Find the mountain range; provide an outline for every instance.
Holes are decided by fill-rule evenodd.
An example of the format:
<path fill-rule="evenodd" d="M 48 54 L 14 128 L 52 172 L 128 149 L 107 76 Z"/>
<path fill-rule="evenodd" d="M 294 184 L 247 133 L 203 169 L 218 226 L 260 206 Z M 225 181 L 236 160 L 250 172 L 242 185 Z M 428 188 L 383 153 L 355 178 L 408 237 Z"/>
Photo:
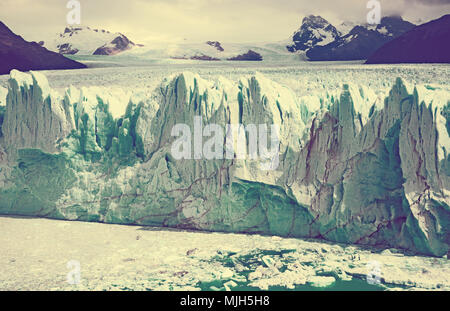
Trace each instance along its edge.
<path fill-rule="evenodd" d="M 295 32 L 292 38 L 293 44 L 286 47 L 291 52 L 302 51 L 306 51 L 316 46 L 320 46 L 325 45 L 334 41 L 339 38 L 342 34 L 332 25 L 326 20 L 320 16 L 311 15 L 304 18 L 301 26 L 298 31 Z"/>
<path fill-rule="evenodd" d="M 137 59 L 179 59 L 201 61 L 316 61 L 335 61 L 368 60 L 367 63 L 450 62 L 449 56 L 450 28 L 449 15 L 423 25 L 417 26 L 397 16 L 383 17 L 379 25 L 357 24 L 350 22 L 345 22 L 335 26 L 320 16 L 309 15 L 304 18 L 300 27 L 288 41 L 254 44 L 232 44 L 211 40 L 201 43 L 192 43 L 188 42 L 153 44 L 147 47 L 135 43 L 122 33 L 113 33 L 108 30 L 74 26 L 67 27 L 52 40 L 45 42 L 28 42 L 15 34 L 4 24 L 0 22 L 0 74 L 9 73 L 11 69 L 28 70 L 71 69 L 86 68 L 83 64 L 67 58 L 62 55 L 121 55 Z"/>
<path fill-rule="evenodd" d="M 145 45 L 135 43 L 122 33 L 113 33 L 107 30 L 101 29 L 95 29 L 90 27 L 73 26 L 65 28 L 64 32 L 57 34 L 55 38 L 47 42 L 40 42 L 50 50 L 66 55 L 115 55 L 120 54 L 126 51 L 132 51 L 131 56 L 139 56 L 146 55 L 155 58 L 180 59 L 209 61 L 230 60 L 261 61 L 263 58 L 261 54 L 253 50 L 258 47 L 250 47 L 243 45 L 232 45 L 226 44 L 225 49 L 221 42 L 212 40 L 201 43 L 189 43 L 185 42 L 177 43 L 154 43 L 148 48 L 143 48 Z"/>
<path fill-rule="evenodd" d="M 184 42 L 160 44 L 149 44 L 149 48 L 135 49 L 143 45 L 136 44 L 122 33 L 113 33 L 107 30 L 101 30 L 88 27 L 68 27 L 45 45 L 49 49 L 62 54 L 79 55 L 114 55 L 129 51 L 134 56 L 144 56 L 154 58 L 164 58 L 208 61 L 231 60 L 259 61 L 270 59 L 286 59 L 289 53 L 301 55 L 297 60 L 327 61 L 342 60 L 365 60 L 381 46 L 416 26 L 412 23 L 405 21 L 400 17 L 384 17 L 379 25 L 359 25 L 348 21 L 335 26 L 320 16 L 309 15 L 304 18 L 300 27 L 287 42 L 251 44 L 228 44 L 215 40 L 211 40 L 201 43 Z"/>
<path fill-rule="evenodd" d="M 295 32 L 292 38 L 293 44 L 286 47 L 290 52 L 305 51 L 307 58 L 312 61 L 334 61 L 365 60 L 379 48 L 388 42 L 396 38 L 415 27 L 415 25 L 397 16 L 383 17 L 379 25 L 367 25 L 369 24 L 358 25 L 350 23 L 344 23 L 339 27 L 335 27 L 326 20 L 319 16 L 310 15 L 304 18 L 301 26 L 299 30 Z"/>
<path fill-rule="evenodd" d="M 48 49 L 62 54 L 75 55 L 115 55 L 136 47 L 142 47 L 142 45 L 134 43 L 121 33 L 113 33 L 107 30 L 101 29 L 94 29 L 90 27 L 71 26 L 65 28 L 64 32 L 57 34 L 54 39 L 43 44 Z"/>

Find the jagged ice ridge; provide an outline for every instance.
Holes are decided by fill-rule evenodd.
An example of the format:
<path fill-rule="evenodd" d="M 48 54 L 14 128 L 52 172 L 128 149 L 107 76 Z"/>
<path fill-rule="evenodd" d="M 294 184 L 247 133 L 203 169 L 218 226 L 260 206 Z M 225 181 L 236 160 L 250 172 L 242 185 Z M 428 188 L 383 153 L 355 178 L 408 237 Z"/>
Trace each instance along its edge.
<path fill-rule="evenodd" d="M 449 94 L 447 90 L 422 86 L 410 88 L 399 78 L 383 102 L 370 88 L 346 83 L 339 92 L 331 91 L 319 97 L 314 95 L 298 97 L 290 90 L 258 74 L 235 83 L 224 78 L 208 81 L 188 72 L 166 78 L 151 95 L 127 92 L 118 97 L 106 88 L 68 88 L 62 96 L 52 90 L 43 74 L 35 72 L 29 74 L 11 71 L 5 106 L 0 106 L 1 126 L 0 151 L 0 213 L 28 215 L 63 219 L 160 226 L 230 232 L 260 233 L 283 236 L 319 238 L 338 242 L 401 248 L 427 254 L 442 256 L 448 252 L 450 237 L 450 181 Z M 280 128 L 280 165 L 276 171 L 262 171 L 254 160 L 175 160 L 171 154 L 171 128 L 178 123 L 192 124 L 194 116 L 202 116 L 206 123 L 229 124 L 278 124 Z"/>

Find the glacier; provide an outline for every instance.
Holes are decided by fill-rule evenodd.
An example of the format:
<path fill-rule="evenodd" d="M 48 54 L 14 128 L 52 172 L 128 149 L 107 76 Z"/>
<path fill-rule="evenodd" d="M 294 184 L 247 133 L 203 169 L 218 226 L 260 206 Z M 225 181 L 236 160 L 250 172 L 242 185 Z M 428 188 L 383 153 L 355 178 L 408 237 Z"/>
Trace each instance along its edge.
<path fill-rule="evenodd" d="M 23 73 L 13 70 L 10 75 L 5 105 L 0 104 L 0 214 L 27 215 L 60 219 L 155 226 L 212 231 L 267 234 L 288 237 L 317 238 L 335 242 L 404 249 L 427 255 L 443 256 L 449 251 L 450 237 L 450 95 L 448 89 L 423 84 L 415 85 L 399 77 L 383 98 L 368 86 L 344 83 L 338 90 L 306 92 L 302 96 L 259 73 L 233 81 L 225 78 L 203 79 L 197 74 L 186 72 L 166 77 L 153 92 L 128 92 L 97 87 L 66 88 L 62 95 L 51 88 L 44 74 L 37 72 Z M 253 160 L 175 160 L 171 154 L 171 128 L 178 123 L 192 124 L 195 116 L 201 116 L 205 122 L 221 124 L 276 124 L 280 126 L 280 165 L 276 171 L 262 171 Z"/>

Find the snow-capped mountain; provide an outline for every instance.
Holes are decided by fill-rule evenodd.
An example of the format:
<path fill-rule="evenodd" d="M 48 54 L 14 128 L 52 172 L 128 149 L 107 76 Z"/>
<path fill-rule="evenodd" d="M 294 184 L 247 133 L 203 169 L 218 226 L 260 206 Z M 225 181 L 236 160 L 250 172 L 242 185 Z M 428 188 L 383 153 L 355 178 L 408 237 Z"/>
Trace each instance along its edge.
<path fill-rule="evenodd" d="M 381 19 L 381 23 L 377 25 L 357 25 L 350 30 L 347 34 L 338 37 L 331 43 L 324 45 L 318 45 L 314 46 L 305 53 L 310 60 L 317 61 L 334 61 L 357 60 L 365 60 L 374 52 L 386 43 L 396 38 L 415 27 L 415 25 L 396 16 L 386 17 Z M 342 33 L 345 33 L 345 28 L 342 28 Z"/>
<path fill-rule="evenodd" d="M 371 64 L 382 63 L 450 63 L 450 15 L 446 15 L 438 19 L 416 27 L 384 45 L 368 58 L 367 63 Z"/>
<path fill-rule="evenodd" d="M 256 61 L 264 60 L 261 54 L 255 51 L 250 47 L 244 45 L 234 44 L 235 45 L 223 44 L 218 41 L 209 41 L 199 44 L 180 44 L 171 48 L 169 52 L 170 58 L 179 59 L 204 60 L 210 61 L 229 60 Z"/>
<path fill-rule="evenodd" d="M 262 43 L 245 44 L 243 43 L 225 43 L 217 41 L 207 41 L 201 43 L 179 42 L 156 42 L 148 43 L 148 48 L 133 49 L 121 54 L 120 57 L 126 57 L 142 59 L 166 59 L 189 60 L 216 61 L 255 61 L 270 60 L 274 61 L 287 59 L 298 60 L 298 55 L 288 52 L 285 47 L 288 42 Z"/>
<path fill-rule="evenodd" d="M 139 46 L 130 40 L 124 35 L 120 33 L 115 33 L 102 29 L 95 29 L 88 27 L 72 27 L 66 27 L 63 33 L 58 34 L 56 38 L 52 41 L 44 43 L 47 48 L 60 54 L 79 55 L 114 55 L 133 48 Z"/>
<path fill-rule="evenodd" d="M 337 29 L 326 20 L 320 16 L 309 15 L 303 19 L 301 27 L 295 32 L 292 38 L 293 44 L 286 47 L 290 52 L 305 51 L 317 45 L 325 45 L 332 42 L 337 39 L 340 35 Z"/>
<path fill-rule="evenodd" d="M 11 69 L 16 69 L 24 71 L 33 70 L 73 69 L 85 68 L 87 66 L 67 58 L 62 55 L 49 51 L 36 42 L 27 42 L 21 37 L 15 34 L 4 24 L 0 21 L 0 75 L 10 73 Z"/>

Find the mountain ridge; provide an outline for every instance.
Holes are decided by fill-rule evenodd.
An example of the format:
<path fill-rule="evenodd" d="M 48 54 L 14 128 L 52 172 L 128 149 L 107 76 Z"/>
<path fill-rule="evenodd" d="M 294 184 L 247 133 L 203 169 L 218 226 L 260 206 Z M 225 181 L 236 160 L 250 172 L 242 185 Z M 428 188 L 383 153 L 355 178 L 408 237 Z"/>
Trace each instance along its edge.
<path fill-rule="evenodd" d="M 384 45 L 374 52 L 367 60 L 365 64 L 376 64 L 407 63 L 450 63 L 450 13 L 438 19 L 429 22 L 416 27 Z"/>
<path fill-rule="evenodd" d="M 0 74 L 9 74 L 12 69 L 16 69 L 24 71 L 33 70 L 45 70 L 68 69 L 79 69 L 86 68 L 85 65 L 48 50 L 35 42 L 26 42 L 21 36 L 17 35 L 0 20 Z"/>
<path fill-rule="evenodd" d="M 51 50 L 61 54 L 74 55 L 115 55 L 137 47 L 143 47 L 139 44 L 136 44 L 123 34 L 119 32 L 113 33 L 107 30 L 103 29 L 92 28 L 88 26 L 67 26 L 64 31 L 56 36 L 53 40 L 43 43 Z"/>
<path fill-rule="evenodd" d="M 310 61 L 338 61 L 361 60 L 365 60 L 375 51 L 386 43 L 392 40 L 415 27 L 412 23 L 405 21 L 400 16 L 387 16 L 382 18 L 380 24 L 374 25 L 356 25 L 345 35 L 336 37 L 334 41 L 324 45 L 317 44 L 313 46 L 306 51 L 306 55 Z"/>

